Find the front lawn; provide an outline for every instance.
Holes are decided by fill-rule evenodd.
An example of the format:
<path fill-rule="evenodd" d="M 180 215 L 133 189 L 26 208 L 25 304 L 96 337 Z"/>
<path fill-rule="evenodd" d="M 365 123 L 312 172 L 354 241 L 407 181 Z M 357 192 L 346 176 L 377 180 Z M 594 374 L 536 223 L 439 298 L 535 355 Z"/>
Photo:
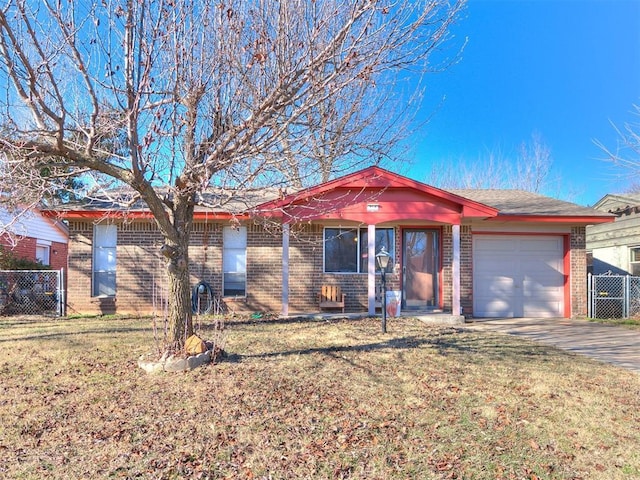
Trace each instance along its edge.
<path fill-rule="evenodd" d="M 30 319 L 0 318 L 0 478 L 25 479 L 56 478 L 365 479 L 543 479 L 640 478 L 640 375 L 516 338 L 458 328 L 428 326 L 412 319 L 390 319 L 386 336 L 380 333 L 379 319 L 327 321 L 236 321 L 227 325 L 227 356 L 221 362 L 186 373 L 150 375 L 138 368 L 135 360 L 154 346 L 151 319 Z"/>
<path fill-rule="evenodd" d="M 596 318 L 590 318 L 587 320 L 597 323 L 607 324 L 612 325 L 625 327 L 633 329 L 640 329 L 640 318 L 608 318 L 604 319 Z"/>

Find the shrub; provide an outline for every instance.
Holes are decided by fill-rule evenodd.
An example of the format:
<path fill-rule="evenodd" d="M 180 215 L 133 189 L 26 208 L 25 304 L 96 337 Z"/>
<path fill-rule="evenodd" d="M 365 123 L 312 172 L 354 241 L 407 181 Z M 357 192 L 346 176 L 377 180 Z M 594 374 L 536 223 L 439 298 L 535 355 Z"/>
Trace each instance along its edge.
<path fill-rule="evenodd" d="M 18 257 L 10 250 L 0 244 L 0 270 L 42 270 L 49 269 L 49 267 L 44 265 L 38 261 L 35 261 L 20 257 Z"/>

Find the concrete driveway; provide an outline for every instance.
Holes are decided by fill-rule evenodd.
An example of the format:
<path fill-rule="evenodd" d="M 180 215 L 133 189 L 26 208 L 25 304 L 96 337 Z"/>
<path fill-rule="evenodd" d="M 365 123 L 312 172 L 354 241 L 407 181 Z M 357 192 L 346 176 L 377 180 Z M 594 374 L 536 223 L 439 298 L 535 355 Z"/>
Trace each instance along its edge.
<path fill-rule="evenodd" d="M 588 356 L 598 360 L 626 368 L 640 374 L 640 330 L 636 330 L 575 319 L 563 319 L 505 318 L 507 319 L 475 319 L 470 323 L 466 323 L 465 327 L 476 330 L 485 330 L 499 332 L 523 337 L 572 352 Z"/>

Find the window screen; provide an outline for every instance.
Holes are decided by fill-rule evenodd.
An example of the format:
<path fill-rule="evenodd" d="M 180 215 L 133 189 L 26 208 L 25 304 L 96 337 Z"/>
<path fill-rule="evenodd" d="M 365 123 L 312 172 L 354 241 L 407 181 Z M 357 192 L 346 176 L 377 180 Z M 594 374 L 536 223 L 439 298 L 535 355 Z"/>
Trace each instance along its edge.
<path fill-rule="evenodd" d="M 223 232 L 223 292 L 224 296 L 246 296 L 246 259 L 247 237 L 247 230 L 245 226 L 239 227 L 224 227 Z"/>
<path fill-rule="evenodd" d="M 114 296 L 116 292 L 116 259 L 117 229 L 116 225 L 95 225 L 94 230 L 93 253 L 93 296 Z"/>

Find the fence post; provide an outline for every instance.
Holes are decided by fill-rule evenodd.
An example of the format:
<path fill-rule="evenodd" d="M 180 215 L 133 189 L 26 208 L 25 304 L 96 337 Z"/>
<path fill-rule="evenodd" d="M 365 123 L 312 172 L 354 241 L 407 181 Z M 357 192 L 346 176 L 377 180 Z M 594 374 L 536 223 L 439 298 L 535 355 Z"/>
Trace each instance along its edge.
<path fill-rule="evenodd" d="M 624 298 L 624 307 L 623 318 L 629 318 L 630 308 L 630 298 L 631 294 L 630 285 L 630 275 L 626 275 L 624 282 L 624 290 L 623 294 Z"/>
<path fill-rule="evenodd" d="M 593 300 L 593 292 L 592 277 L 593 277 L 591 273 L 588 273 L 588 282 L 587 286 L 588 292 L 588 310 L 587 314 L 588 318 L 593 318 L 593 308 L 592 304 Z"/>
<path fill-rule="evenodd" d="M 65 310 L 65 300 L 64 279 L 64 270 L 61 268 L 58 275 L 58 292 L 59 292 L 58 296 L 59 298 L 58 313 L 60 317 L 64 316 Z"/>

